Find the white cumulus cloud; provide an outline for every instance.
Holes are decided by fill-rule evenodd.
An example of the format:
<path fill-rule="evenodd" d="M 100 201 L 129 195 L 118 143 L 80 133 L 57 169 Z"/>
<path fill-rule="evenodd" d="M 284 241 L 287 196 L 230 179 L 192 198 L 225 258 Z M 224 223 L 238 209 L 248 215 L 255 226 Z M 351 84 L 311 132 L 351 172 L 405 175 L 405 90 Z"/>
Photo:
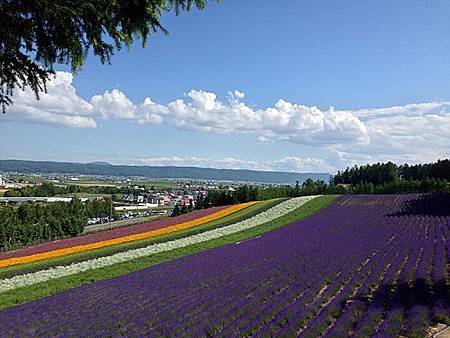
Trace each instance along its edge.
<path fill-rule="evenodd" d="M 75 89 L 72 85 L 73 74 L 65 72 L 57 72 L 55 77 L 52 77 L 47 86 L 47 93 L 40 93 L 40 100 L 37 100 L 34 93 L 28 88 L 24 90 L 16 90 L 13 98 L 14 104 L 8 108 L 7 114 L 2 115 L 2 119 L 9 120 L 17 120 L 56 125 L 81 128 L 93 128 L 97 127 L 97 122 L 94 117 L 94 108 L 89 102 L 78 96 Z"/>
<path fill-rule="evenodd" d="M 166 104 L 157 103 L 147 96 L 141 103 L 132 101 L 125 93 L 117 89 L 104 92 L 85 99 L 78 95 L 72 83 L 73 75 L 66 72 L 57 72 L 56 76 L 48 82 L 48 93 L 42 93 L 39 101 L 29 89 L 15 91 L 14 103 L 2 117 L 2 121 L 17 120 L 33 123 L 40 123 L 80 128 L 96 128 L 103 119 L 114 119 L 143 124 L 167 124 L 180 128 L 212 133 L 231 134 L 246 134 L 254 136 L 255 141 L 261 143 L 286 141 L 301 145 L 317 147 L 329 153 L 329 163 L 341 163 L 344 159 L 353 163 L 360 163 L 386 160 L 407 161 L 433 161 L 437 159 L 450 156 L 450 112 L 450 102 L 426 102 L 378 108 L 365 108 L 354 110 L 337 109 L 332 107 L 325 109 L 279 99 L 271 106 L 260 108 L 244 102 L 245 94 L 237 90 L 229 91 L 227 100 L 221 101 L 216 93 L 195 89 L 190 90 L 180 98 L 175 98 Z M 281 165 L 299 167 L 317 164 L 312 163 L 308 164 L 305 159 L 287 159 L 278 163 L 266 164 L 262 166 L 274 167 Z M 261 167 L 261 163 L 246 162 L 241 164 L 248 167 Z M 231 159 L 227 159 L 223 166 L 238 164 Z M 184 161 L 171 158 L 173 162 Z M 196 159 L 191 157 L 191 162 L 195 163 Z M 326 162 L 319 165 L 327 167 Z"/>
<path fill-rule="evenodd" d="M 252 170 L 275 171 L 300 172 L 333 172 L 337 169 L 323 159 L 295 157 L 294 156 L 273 160 L 261 161 L 257 161 L 238 159 L 232 157 L 228 157 L 216 159 L 201 157 L 185 157 L 170 156 L 166 157 L 151 157 L 132 160 L 135 164 L 141 165 L 158 166 L 180 166 L 233 169 L 247 169 Z M 127 164 L 131 161 L 127 159 Z"/>

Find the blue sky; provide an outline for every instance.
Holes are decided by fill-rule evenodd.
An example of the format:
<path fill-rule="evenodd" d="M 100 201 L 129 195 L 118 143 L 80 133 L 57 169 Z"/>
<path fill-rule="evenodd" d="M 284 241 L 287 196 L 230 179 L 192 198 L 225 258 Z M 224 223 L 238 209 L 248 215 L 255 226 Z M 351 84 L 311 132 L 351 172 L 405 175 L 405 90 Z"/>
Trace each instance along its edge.
<path fill-rule="evenodd" d="M 64 66 L 46 95 L 37 103 L 29 92 L 16 92 L 16 104 L 0 120 L 0 158 L 11 158 L 84 162 L 103 160 L 115 163 L 161 165 L 165 164 L 300 171 L 334 171 L 350 165 L 376 161 L 419 162 L 430 161 L 449 156 L 450 104 L 450 2 L 446 1 L 399 1 L 255 1 L 223 0 L 221 4 L 212 3 L 203 11 L 196 10 L 176 16 L 167 13 L 162 20 L 170 35 L 158 34 L 149 38 L 148 47 L 143 49 L 138 42 L 130 51 L 122 50 L 113 57 L 111 65 L 101 65 L 94 56 L 89 57 L 83 70 L 73 78 Z"/>

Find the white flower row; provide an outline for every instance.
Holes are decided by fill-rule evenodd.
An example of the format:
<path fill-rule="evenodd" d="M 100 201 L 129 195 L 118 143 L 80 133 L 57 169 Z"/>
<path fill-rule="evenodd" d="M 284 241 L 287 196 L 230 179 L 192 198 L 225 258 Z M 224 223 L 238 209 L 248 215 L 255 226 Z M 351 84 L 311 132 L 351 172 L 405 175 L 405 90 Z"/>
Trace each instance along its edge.
<path fill-rule="evenodd" d="M 154 244 L 141 248 L 118 253 L 65 266 L 59 266 L 36 272 L 16 276 L 6 279 L 0 280 L 0 292 L 4 292 L 25 286 L 33 285 L 38 283 L 71 275 L 99 268 L 107 267 L 112 265 L 129 261 L 139 258 L 196 244 L 239 232 L 269 222 L 287 214 L 296 209 L 317 196 L 304 196 L 290 199 L 252 217 L 231 225 L 207 231 L 191 236 L 162 243 Z"/>

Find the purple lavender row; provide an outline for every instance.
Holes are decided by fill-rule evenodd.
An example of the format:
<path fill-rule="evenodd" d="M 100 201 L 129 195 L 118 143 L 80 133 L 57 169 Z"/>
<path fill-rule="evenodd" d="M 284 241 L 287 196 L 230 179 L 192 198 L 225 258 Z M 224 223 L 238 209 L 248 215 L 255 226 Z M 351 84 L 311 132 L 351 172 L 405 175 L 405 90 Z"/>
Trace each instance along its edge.
<path fill-rule="evenodd" d="M 439 247 L 443 247 L 437 239 L 442 237 L 438 235 L 433 237 L 432 234 L 438 234 L 439 224 L 435 222 L 435 230 L 433 231 L 433 226 L 427 226 L 423 227 L 424 232 L 416 231 L 413 233 L 420 242 L 419 248 L 419 254 L 416 258 L 408 260 L 410 262 L 415 261 L 416 265 L 413 272 L 402 269 L 403 273 L 403 278 L 409 281 L 414 277 L 414 292 L 411 294 L 416 297 L 421 295 L 422 299 L 415 300 L 418 302 L 427 302 L 430 306 L 432 298 L 441 299 L 441 304 L 435 303 L 432 313 L 442 313 L 446 311 L 440 306 L 446 295 L 436 296 L 432 296 L 432 291 L 430 286 L 433 281 L 442 280 L 439 274 L 434 274 L 435 278 L 431 278 L 430 272 L 445 271 L 444 264 L 442 264 L 442 259 L 435 260 L 435 255 Z M 367 325 L 372 321 L 361 318 L 357 320 L 366 324 L 359 325 L 360 329 L 354 332 L 355 336 L 363 335 L 368 336 L 368 332 L 372 332 L 377 329 L 376 337 L 384 337 L 397 336 L 400 334 L 400 330 L 405 312 L 403 308 L 395 308 L 386 312 L 384 321 L 383 319 L 380 325 L 380 316 L 375 317 L 379 320 L 373 322 L 373 326 Z M 429 309 L 418 307 L 414 303 L 409 313 L 410 320 L 405 323 L 407 329 L 406 333 L 410 336 L 424 335 L 430 323 L 429 316 L 430 312 Z M 383 306 L 386 301 L 389 297 L 389 292 L 384 288 L 380 288 L 375 295 L 375 296 L 367 310 L 369 312 L 379 312 L 379 306 Z M 342 324 L 339 326 L 335 326 L 329 333 L 328 337 L 339 336 L 338 332 L 344 332 L 343 328 L 346 324 Z M 392 275 L 391 271 L 387 270 L 384 279 L 392 282 Z M 419 308 L 423 315 L 417 317 L 422 319 L 414 325 Z M 435 292 L 436 292 L 438 283 L 434 284 Z M 355 319 L 353 315 L 353 318 L 347 319 L 347 322 Z M 405 249 L 404 247 L 401 256 L 405 254 Z M 397 299 L 397 303 L 401 303 L 401 299 Z M 404 293 L 405 290 L 397 293 Z"/>
<path fill-rule="evenodd" d="M 300 333 L 304 336 L 309 336 L 313 337 L 325 334 L 330 337 L 339 336 L 335 333 L 342 331 L 342 326 L 347 327 L 349 319 L 356 323 L 356 315 L 345 319 L 344 323 L 340 320 L 341 329 L 335 325 L 335 319 L 340 316 L 341 311 L 351 312 L 351 310 L 343 308 L 339 305 L 343 302 L 348 303 L 353 298 L 363 298 L 370 294 L 368 286 L 378 282 L 386 277 L 392 254 L 398 241 L 393 245 L 389 242 L 397 237 L 401 240 L 404 233 L 398 233 L 391 237 L 384 247 L 373 254 L 371 259 L 374 264 L 366 264 L 365 269 L 361 269 L 358 274 L 355 274 L 352 278 L 335 296 L 326 306 L 320 310 L 318 314 Z M 365 317 L 359 319 L 360 327 L 354 330 L 361 336 L 368 336 L 368 331 L 377 323 L 374 319 L 381 316 L 374 316 L 369 310 Z M 377 309 L 376 313 L 380 314 L 381 310 Z M 364 272 L 363 276 L 360 272 Z M 356 296 L 348 296 L 354 294 Z"/>
<path fill-rule="evenodd" d="M 351 333 L 356 336 L 361 335 L 367 336 L 371 335 L 378 325 L 381 319 L 378 298 L 382 293 L 383 288 L 379 288 L 375 297 L 375 299 L 369 307 L 367 300 L 354 302 L 356 305 L 351 304 L 349 308 L 344 310 L 345 312 L 341 319 L 327 332 L 326 336 L 329 337 L 341 336 L 344 331 L 348 336 Z M 407 233 L 403 232 L 402 236 L 396 241 L 397 247 L 393 250 L 397 250 L 395 258 L 384 272 L 383 281 L 395 281 L 396 276 L 398 271 L 402 271 L 405 264 L 404 259 L 407 252 L 405 244 L 412 236 L 407 236 Z M 376 278 L 372 277 L 364 281 L 365 284 L 358 291 L 359 295 L 359 299 L 364 299 L 364 293 L 366 293 L 371 282 L 373 283 Z M 355 308 L 361 308 L 365 311 L 354 312 Z M 370 320 L 365 319 L 368 315 Z M 378 314 L 375 316 L 370 313 Z"/>

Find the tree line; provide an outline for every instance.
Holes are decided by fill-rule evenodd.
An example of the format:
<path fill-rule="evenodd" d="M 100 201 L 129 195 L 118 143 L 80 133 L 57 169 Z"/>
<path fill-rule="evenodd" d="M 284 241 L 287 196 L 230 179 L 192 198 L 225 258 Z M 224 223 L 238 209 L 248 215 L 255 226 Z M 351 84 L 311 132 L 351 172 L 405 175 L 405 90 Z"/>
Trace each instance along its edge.
<path fill-rule="evenodd" d="M 293 197 L 324 194 L 338 194 L 345 193 L 345 189 L 341 187 L 336 187 L 327 184 L 322 180 L 316 180 L 308 179 L 300 185 L 298 180 L 295 186 L 290 185 L 267 187 L 248 185 L 242 185 L 233 190 L 225 189 L 212 190 L 208 191 L 207 195 L 198 195 L 195 200 L 195 209 L 202 209 L 215 206 L 229 205 L 233 204 L 250 202 L 251 201 L 265 200 L 277 198 Z"/>
<path fill-rule="evenodd" d="M 212 206 L 247 202 L 253 200 L 264 200 L 276 198 L 305 196 L 310 195 L 343 194 L 378 194 L 446 192 L 450 193 L 450 160 L 446 159 L 427 164 L 410 165 L 406 164 L 398 165 L 392 162 L 382 163 L 352 167 L 338 173 L 332 177 L 328 183 L 322 180 L 316 180 L 308 179 L 301 184 L 297 181 L 295 186 L 290 185 L 266 187 L 260 187 L 244 185 L 239 187 L 235 191 L 221 190 L 208 192 L 208 196 L 203 202 Z"/>
<path fill-rule="evenodd" d="M 330 184 L 337 186 L 342 185 L 347 186 L 348 193 L 422 193 L 438 191 L 445 192 L 450 192 L 450 159 L 444 159 L 433 163 L 412 165 L 405 164 L 401 166 L 391 162 L 360 166 L 355 166 L 344 171 L 339 171 L 332 179 Z"/>
<path fill-rule="evenodd" d="M 137 191 L 133 187 L 129 187 L 101 186 L 88 186 L 70 185 L 66 187 L 54 185 L 53 183 L 48 182 L 44 182 L 40 185 L 26 186 L 5 191 L 4 196 L 7 197 L 50 197 L 60 195 L 71 195 L 77 193 L 102 194 L 107 195 L 113 195 L 113 200 L 115 195 L 121 197 L 122 194 L 131 194 Z"/>
<path fill-rule="evenodd" d="M 204 209 L 216 206 L 230 205 L 235 204 L 258 200 L 262 198 L 259 197 L 259 187 L 248 185 L 243 185 L 233 190 L 225 189 L 211 190 L 206 194 L 199 194 L 191 201 L 190 205 L 175 205 L 173 210 L 171 216 L 176 216 L 188 213 L 194 210 Z"/>

